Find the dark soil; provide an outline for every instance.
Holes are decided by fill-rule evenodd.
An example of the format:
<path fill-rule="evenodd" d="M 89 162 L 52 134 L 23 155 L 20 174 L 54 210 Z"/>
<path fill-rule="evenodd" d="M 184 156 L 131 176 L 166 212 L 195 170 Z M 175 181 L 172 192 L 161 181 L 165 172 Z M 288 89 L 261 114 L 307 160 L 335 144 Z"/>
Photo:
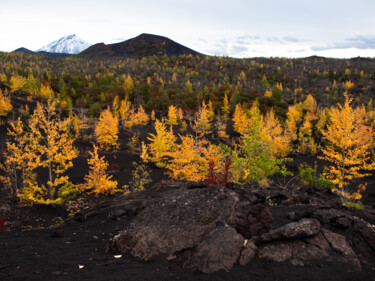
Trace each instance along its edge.
<path fill-rule="evenodd" d="M 146 262 L 126 254 L 120 256 L 115 252 L 108 250 L 108 241 L 134 219 L 141 208 L 142 203 L 156 197 L 161 193 L 173 187 L 166 188 L 160 185 L 143 192 L 126 196 L 116 196 L 103 198 L 87 197 L 86 203 L 91 206 L 69 219 L 65 210 L 60 207 L 25 206 L 13 205 L 11 209 L 6 212 L 8 230 L 0 233 L 0 244 L 1 248 L 0 263 L 0 280 L 375 280 L 375 265 L 364 265 L 361 272 L 355 271 L 352 266 L 333 259 L 329 261 L 317 261 L 301 267 L 292 265 L 288 262 L 279 263 L 271 262 L 261 258 L 256 259 L 246 266 L 235 265 L 233 269 L 228 272 L 222 270 L 212 274 L 206 274 L 186 269 L 176 260 L 169 260 L 164 256 L 153 257 Z M 308 205 L 293 205 L 291 206 L 270 206 L 274 221 L 272 227 L 273 229 L 290 222 L 289 214 L 293 212 L 300 213 L 313 209 Z M 120 217 L 114 218 L 111 213 L 124 204 L 129 204 L 128 212 Z M 371 224 L 375 224 L 374 214 L 371 210 L 360 211 Z"/>

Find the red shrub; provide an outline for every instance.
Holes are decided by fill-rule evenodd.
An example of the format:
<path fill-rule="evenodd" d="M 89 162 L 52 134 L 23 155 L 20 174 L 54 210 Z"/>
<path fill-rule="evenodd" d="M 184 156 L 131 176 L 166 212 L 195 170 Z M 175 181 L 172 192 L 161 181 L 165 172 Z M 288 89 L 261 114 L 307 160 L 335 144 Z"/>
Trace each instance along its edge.
<path fill-rule="evenodd" d="M 118 164 L 114 163 L 112 165 L 111 163 L 110 170 L 113 171 L 119 171 L 120 169 Z"/>
<path fill-rule="evenodd" d="M 216 173 L 215 170 L 215 164 L 213 160 L 209 161 L 209 170 L 208 175 L 206 180 L 208 185 L 209 186 L 213 186 L 218 184 L 227 187 L 231 186 L 230 185 L 230 181 L 232 176 L 230 172 L 230 168 L 232 163 L 232 161 L 229 157 L 224 161 L 223 171 L 220 171 L 220 173 Z"/>
<path fill-rule="evenodd" d="M 0 231 L 5 231 L 6 228 L 5 223 L 5 219 L 2 217 L 0 217 Z"/>

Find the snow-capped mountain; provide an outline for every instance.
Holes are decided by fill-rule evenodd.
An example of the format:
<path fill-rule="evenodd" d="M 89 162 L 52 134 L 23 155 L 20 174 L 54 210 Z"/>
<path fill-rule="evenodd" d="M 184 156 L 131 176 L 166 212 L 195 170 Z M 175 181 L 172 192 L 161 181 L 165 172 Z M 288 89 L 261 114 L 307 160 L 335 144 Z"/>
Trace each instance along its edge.
<path fill-rule="evenodd" d="M 70 34 L 72 35 L 67 35 L 37 50 L 37 52 L 43 51 L 53 53 L 54 53 L 77 54 L 81 52 L 91 46 L 91 44 L 85 41 L 78 37 L 74 34 Z"/>

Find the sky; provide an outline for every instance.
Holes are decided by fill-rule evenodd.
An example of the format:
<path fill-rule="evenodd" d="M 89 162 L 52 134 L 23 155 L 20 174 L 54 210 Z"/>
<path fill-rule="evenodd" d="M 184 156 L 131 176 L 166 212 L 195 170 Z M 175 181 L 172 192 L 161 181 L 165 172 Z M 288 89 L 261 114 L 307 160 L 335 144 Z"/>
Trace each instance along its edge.
<path fill-rule="evenodd" d="M 147 33 L 165 36 L 177 42 L 204 54 L 242 58 L 257 57 L 305 57 L 313 55 L 344 58 L 357 57 L 375 57 L 375 0 L 216 0 L 127 0 L 123 1 L 119 0 L 62 0 L 58 1 L 36 0 L 0 0 L 0 25 L 1 29 L 0 51 L 12 51 L 20 47 L 24 47 L 34 51 L 68 34 L 74 34 L 92 44 L 102 42 L 107 44 L 121 42 L 143 33 Z"/>

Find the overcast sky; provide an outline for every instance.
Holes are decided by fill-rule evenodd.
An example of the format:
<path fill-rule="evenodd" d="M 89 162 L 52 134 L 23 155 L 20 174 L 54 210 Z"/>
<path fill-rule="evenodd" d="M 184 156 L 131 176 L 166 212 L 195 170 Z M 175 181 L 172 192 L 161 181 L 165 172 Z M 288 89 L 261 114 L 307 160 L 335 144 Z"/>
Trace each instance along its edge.
<path fill-rule="evenodd" d="M 129 1 L 111 0 L 62 0 L 58 1 L 36 0 L 0 0 L 0 25 L 1 29 L 0 51 L 11 51 L 21 47 L 36 50 L 65 35 L 74 34 L 92 44 L 101 42 L 108 43 L 120 42 L 144 33 L 162 35 L 205 54 L 239 57 L 303 57 L 313 55 L 333 57 L 354 57 L 358 56 L 375 57 L 375 0 L 213 0 L 133 0 Z"/>

